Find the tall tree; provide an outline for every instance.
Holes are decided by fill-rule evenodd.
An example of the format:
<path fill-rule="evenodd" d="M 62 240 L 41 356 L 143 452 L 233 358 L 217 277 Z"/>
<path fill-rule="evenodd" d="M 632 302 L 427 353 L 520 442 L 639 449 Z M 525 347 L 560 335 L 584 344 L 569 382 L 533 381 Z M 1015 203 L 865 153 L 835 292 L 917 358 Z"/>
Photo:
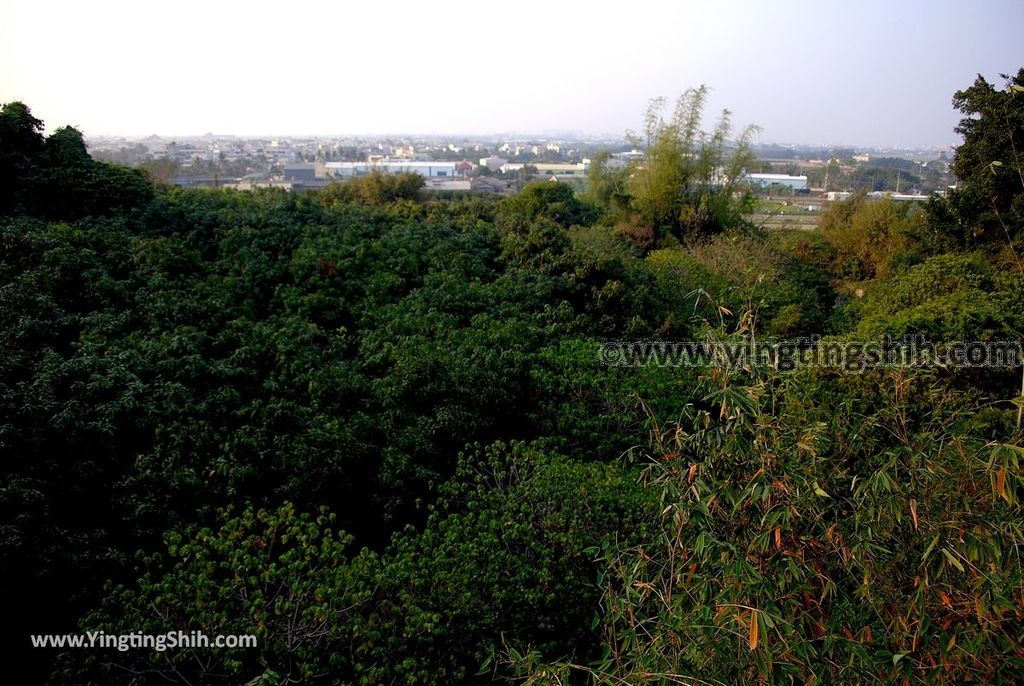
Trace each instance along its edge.
<path fill-rule="evenodd" d="M 44 143 L 42 135 L 43 122 L 33 117 L 29 108 L 24 103 L 15 101 L 3 105 L 0 109 L 0 155 L 6 156 L 11 154 L 30 155 L 41 151 Z"/>
<path fill-rule="evenodd" d="M 749 125 L 731 142 L 731 112 L 724 110 L 710 133 L 700 129 L 709 90 L 703 86 L 688 90 L 679 98 L 669 120 L 662 115 L 667 102 L 662 98 L 652 100 L 645 115 L 643 137 L 630 134 L 633 143 L 638 146 L 646 144 L 647 157 L 634 168 L 629 185 L 632 206 L 640 223 L 659 235 L 670 234 L 682 239 L 709 235 L 740 222 L 739 205 L 733 200 L 742 174 L 755 160 L 749 143 L 757 128 Z"/>
<path fill-rule="evenodd" d="M 44 147 L 48 160 L 52 164 L 74 165 L 81 164 L 87 161 L 91 161 L 82 133 L 73 127 L 65 126 L 58 129 L 46 138 Z"/>
<path fill-rule="evenodd" d="M 42 134 L 43 122 L 33 117 L 29 108 L 22 102 L 9 102 L 0 107 L 0 186 L 5 190 L 0 195 L 0 212 L 8 212 L 18 206 L 27 174 L 33 157 L 41 152 L 44 146 L 44 142 Z"/>
<path fill-rule="evenodd" d="M 1002 75 L 1006 82 L 1004 88 L 998 88 L 979 75 L 972 86 L 954 94 L 953 104 L 964 116 L 955 130 L 964 137 L 954 156 L 953 170 L 958 180 L 958 187 L 949 194 L 947 201 L 933 203 L 931 209 L 935 224 L 942 232 L 964 248 L 995 241 L 1018 242 L 1024 232 L 1024 67 L 1014 76 Z"/>

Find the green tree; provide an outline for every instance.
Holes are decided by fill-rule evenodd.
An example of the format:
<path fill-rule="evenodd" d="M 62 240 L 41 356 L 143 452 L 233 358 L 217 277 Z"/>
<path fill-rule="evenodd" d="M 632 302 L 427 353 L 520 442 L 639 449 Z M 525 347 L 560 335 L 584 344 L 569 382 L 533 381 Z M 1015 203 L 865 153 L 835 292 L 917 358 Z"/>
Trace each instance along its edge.
<path fill-rule="evenodd" d="M 927 232 L 925 212 L 915 203 L 897 202 L 887 198 L 877 200 L 858 195 L 830 206 L 821 216 L 820 229 L 842 257 L 833 265 L 834 273 L 841 278 L 861 279 L 883 277 L 917 259 Z"/>
<path fill-rule="evenodd" d="M 554 181 L 533 181 L 514 196 L 500 201 L 496 221 L 497 228 L 502 232 L 513 231 L 522 232 L 527 231 L 531 223 L 542 220 L 549 220 L 564 228 L 576 225 L 589 225 L 595 220 L 597 213 L 594 207 L 577 198 L 572 186 L 565 183 Z"/>
<path fill-rule="evenodd" d="M 399 200 L 420 200 L 425 183 L 423 175 L 412 173 L 388 174 L 375 169 L 365 176 L 349 179 L 343 182 L 332 184 L 320 192 L 320 199 L 326 204 L 336 201 L 349 202 L 360 202 L 370 205 L 383 205 Z"/>
<path fill-rule="evenodd" d="M 596 657 L 600 646 L 591 624 L 600 595 L 595 554 L 615 541 L 642 540 L 653 509 L 652 494 L 637 484 L 635 474 L 614 462 L 582 464 L 518 443 L 485 446 L 474 446 L 461 455 L 455 477 L 447 484 L 422 533 L 409 530 L 396 536 L 385 555 L 364 554 L 354 562 L 360 578 L 371 590 L 354 644 L 364 683 L 408 683 L 429 684 L 494 683 L 493 671 L 485 667 L 502 649 L 504 642 L 531 647 L 550 659 L 567 656 L 583 661 Z"/>
<path fill-rule="evenodd" d="M 510 649 L 506 656 L 529 684 L 572 683 L 576 677 L 594 684 L 876 682 L 912 684 L 1012 683 L 1021 672 L 1022 631 L 1017 600 L 1024 575 L 1020 557 L 1006 552 L 1024 542 L 1021 526 L 1022 448 L 1002 421 L 986 422 L 968 398 L 950 390 L 933 374 L 884 369 L 832 379 L 811 369 L 786 377 L 762 370 L 714 370 L 701 377 L 701 389 L 676 423 L 652 431 L 650 460 L 643 479 L 659 496 L 660 535 L 632 548 L 605 547 L 600 620 L 606 650 L 590 665 L 548 659 L 544 653 Z"/>
<path fill-rule="evenodd" d="M 964 115 L 955 131 L 964 137 L 954 156 L 953 170 L 958 180 L 958 187 L 950 192 L 947 199 L 934 201 L 930 207 L 933 225 L 941 237 L 952 241 L 954 245 L 968 248 L 996 241 L 1009 245 L 1014 252 L 1016 268 L 1024 270 L 1020 258 L 1020 240 L 1024 231 L 1024 67 L 1013 76 L 1003 75 L 1007 85 L 999 89 L 980 75 L 970 87 L 954 94 L 953 104 Z"/>
<path fill-rule="evenodd" d="M 652 99 L 645 115 L 642 138 L 631 133 L 634 145 L 646 147 L 646 158 L 633 167 L 629 181 L 630 205 L 638 222 L 659 237 L 669 235 L 682 239 L 701 238 L 741 223 L 740 206 L 734 196 L 739 188 L 743 172 L 756 162 L 749 142 L 757 129 L 748 125 L 733 142 L 730 138 L 732 130 L 730 112 L 724 109 L 711 133 L 702 131 L 701 124 L 709 88 L 702 86 L 687 91 L 679 98 L 670 118 L 666 120 L 662 114 L 666 104 L 663 98 Z"/>
<path fill-rule="evenodd" d="M 22 102 L 9 102 L 0 107 L 0 183 L 4 191 L 0 194 L 0 212 L 8 212 L 16 208 L 23 200 L 26 183 L 34 157 L 43 152 L 44 140 L 42 134 L 43 122 L 33 117 L 29 108 Z"/>
<path fill-rule="evenodd" d="M 82 133 L 73 127 L 65 126 L 58 129 L 46 138 L 44 149 L 49 164 L 53 166 L 62 165 L 73 166 L 82 164 L 91 161 Z"/>
<path fill-rule="evenodd" d="M 855 331 L 860 340 L 873 340 L 885 335 L 898 339 L 904 336 L 921 335 L 930 340 L 952 341 L 1019 340 L 1024 312 L 1024 276 L 1012 270 L 995 270 L 980 254 L 943 254 L 928 259 L 869 287 L 863 300 L 857 303 L 856 310 L 860 318 Z"/>
<path fill-rule="evenodd" d="M 0 109 L 0 153 L 1 159 L 5 162 L 11 161 L 12 157 L 26 158 L 41 152 L 44 146 L 44 140 L 42 134 L 43 122 L 33 117 L 29 108 L 22 102 L 11 102 L 3 105 Z"/>
<path fill-rule="evenodd" d="M 331 672 L 346 666 L 340 646 L 350 617 L 361 599 L 349 577 L 345 550 L 351 538 L 331 531 L 332 517 L 323 510 L 315 518 L 286 504 L 275 510 L 247 508 L 237 515 L 227 508 L 219 513 L 216 528 L 188 526 L 165 535 L 163 554 L 148 554 L 141 559 L 141 574 L 134 584 L 112 588 L 102 608 L 82 620 L 82 631 L 100 631 L 112 635 L 140 632 L 157 635 L 173 631 L 201 631 L 208 636 L 255 635 L 258 646 L 233 649 L 190 649 L 114 651 L 69 654 L 59 674 L 70 682 L 82 684 L 203 683 L 305 683 L 338 683 Z"/>

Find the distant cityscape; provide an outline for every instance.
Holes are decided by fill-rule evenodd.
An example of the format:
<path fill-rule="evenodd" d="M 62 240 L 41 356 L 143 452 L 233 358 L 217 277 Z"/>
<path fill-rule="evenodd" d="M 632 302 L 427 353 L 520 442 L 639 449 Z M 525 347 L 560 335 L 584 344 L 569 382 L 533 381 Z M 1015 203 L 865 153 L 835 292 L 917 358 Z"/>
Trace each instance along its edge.
<path fill-rule="evenodd" d="M 91 155 L 101 160 L 144 169 L 155 179 L 171 185 L 247 189 L 274 187 L 298 190 L 321 188 L 334 181 L 365 175 L 371 172 L 421 174 L 427 191 L 451 191 L 511 194 L 532 180 L 558 180 L 583 188 L 591 161 L 597 153 L 607 153 L 606 166 L 615 167 L 642 160 L 645 153 L 625 138 L 543 137 L 508 138 L 459 136 L 254 137 L 207 134 L 195 137 L 95 137 L 87 139 Z M 943 192 L 952 182 L 947 148 L 906 149 L 772 144 L 755 145 L 758 164 L 746 174 L 750 187 L 762 194 L 812 196 L 835 201 L 855 192 L 887 194 L 897 199 L 922 199 L 935 192 Z"/>

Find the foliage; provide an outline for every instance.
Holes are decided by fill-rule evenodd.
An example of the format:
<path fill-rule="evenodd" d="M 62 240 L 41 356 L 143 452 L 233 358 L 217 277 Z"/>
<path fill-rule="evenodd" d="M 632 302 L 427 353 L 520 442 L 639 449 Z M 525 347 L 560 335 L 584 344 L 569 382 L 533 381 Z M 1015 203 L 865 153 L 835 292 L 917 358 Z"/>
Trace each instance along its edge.
<path fill-rule="evenodd" d="M 46 137 L 26 106 L 11 102 L 0 111 L 0 171 L 11 184 L 0 209 L 0 584 L 10 591 L 0 641 L 28 682 L 79 683 L 485 683 L 519 676 L 530 682 L 1013 683 L 1021 671 L 1021 438 L 1017 375 L 928 369 L 770 372 L 760 367 L 605 366 L 598 347 L 606 341 L 748 341 L 832 333 L 858 340 L 917 333 L 936 340 L 1019 340 L 1024 316 L 1024 282 L 1017 264 L 1012 148 L 1017 138 L 993 114 L 1014 112 L 1018 90 L 997 91 L 977 85 L 961 98 L 982 117 L 966 126 L 962 191 L 920 213 L 905 205 L 854 199 L 828 212 L 823 231 L 759 231 L 741 225 L 742 198 L 731 189 L 749 150 L 730 141 L 727 115 L 710 134 L 699 131 L 706 89 L 687 92 L 667 122 L 655 101 L 646 124 L 648 158 L 620 174 L 598 156 L 586 196 L 561 183 L 534 183 L 510 198 L 421 197 L 422 178 L 373 175 L 313 193 L 152 188 L 140 175 L 91 160 L 78 130 L 63 128 Z M 185 630 L 259 635 L 256 650 L 133 652 L 27 650 L 27 635 L 95 629 L 111 632 Z M 847 279 L 863 279 L 864 296 L 835 307 Z"/>
<path fill-rule="evenodd" d="M 869 289 L 857 309 L 860 318 L 855 334 L 861 340 L 875 340 L 886 334 L 895 339 L 918 335 L 933 341 L 1019 340 L 1024 313 L 1024 277 L 1014 272 L 994 272 L 980 255 L 942 255 L 931 258 Z"/>
<path fill-rule="evenodd" d="M 351 539 L 331 529 L 333 519 L 325 510 L 314 517 L 299 513 L 287 503 L 276 510 L 247 508 L 236 515 L 229 508 L 218 512 L 216 529 L 191 525 L 168 533 L 164 540 L 165 554 L 146 555 L 140 560 L 142 573 L 134 585 L 111 588 L 101 609 L 84 618 L 81 631 L 120 635 L 136 632 L 155 635 L 200 631 L 209 637 L 255 635 L 258 646 L 227 649 L 101 650 L 73 654 L 64 666 L 66 679 L 75 683 L 142 684 L 175 681 L 181 683 L 252 683 L 264 678 L 267 683 L 337 683 L 331 672 L 344 664 L 343 654 L 336 652 L 348 619 L 362 600 L 344 562 L 344 552 Z"/>
<path fill-rule="evenodd" d="M 683 422 L 654 433 L 645 482 L 660 495 L 661 535 L 637 547 L 606 549 L 601 625 L 605 641 L 603 657 L 589 665 L 555 661 L 519 648 L 504 657 L 530 683 L 546 683 L 555 675 L 565 682 L 576 672 L 596 683 L 856 683 L 881 679 L 890 683 L 1012 683 L 1024 665 L 1019 599 L 1024 585 L 1024 570 L 1014 550 L 1022 541 L 1020 496 L 1024 495 L 1021 445 L 988 440 L 964 428 L 975 407 L 927 375 L 883 370 L 849 382 L 813 373 L 784 377 L 717 370 L 707 376 L 700 401 L 688 407 Z"/>
<path fill-rule="evenodd" d="M 729 139 L 732 129 L 729 110 L 724 110 L 711 133 L 700 129 L 708 92 L 707 86 L 688 90 L 679 98 L 670 119 L 666 120 L 662 113 L 666 104 L 664 98 L 652 99 L 644 118 L 643 138 L 633 135 L 636 147 L 645 146 L 645 159 L 632 168 L 628 183 L 629 205 L 639 224 L 648 228 L 658 237 L 668 235 L 683 239 L 704 237 L 741 224 L 740 208 L 734 197 L 745 169 L 753 164 L 754 158 L 749 143 L 757 128 L 747 126 L 733 143 Z"/>
<path fill-rule="evenodd" d="M 162 532 L 211 519 L 219 507 L 242 500 L 267 508 L 289 499 L 306 512 L 327 504 L 361 545 L 382 545 L 395 530 L 422 519 L 422 504 L 453 471 L 456 453 L 468 442 L 523 435 L 537 411 L 531 372 L 539 349 L 569 335 L 645 335 L 646 279 L 636 255 L 609 231 L 568 233 L 556 225 L 551 249 L 534 256 L 504 245 L 493 226 L 496 204 L 458 201 L 435 206 L 404 200 L 377 206 L 301 194 L 161 189 L 143 212 L 115 219 L 83 218 L 67 224 L 11 215 L 0 220 L 0 270 L 3 326 L 0 441 L 3 584 L 21 591 L 9 606 L 8 645 L 20 645 L 24 631 L 71 631 L 76 617 L 101 598 L 104 580 L 119 576 L 134 549 L 152 550 Z M 534 268 L 548 259 L 554 269 L 545 274 Z M 631 445 L 636 439 L 622 435 L 613 440 Z"/>
<path fill-rule="evenodd" d="M 463 683 L 475 679 L 505 635 L 538 646 L 551 658 L 569 655 L 593 657 L 597 639 L 588 622 L 600 592 L 590 548 L 609 545 L 614 537 L 642 531 L 651 506 L 650 493 L 636 484 L 635 475 L 612 463 L 588 465 L 545 454 L 520 444 L 498 444 L 461 454 L 455 476 L 444 488 L 423 529 L 399 532 L 384 555 L 367 550 L 351 561 L 344 552 L 350 538 L 332 533 L 333 518 L 323 511 L 315 519 L 287 504 L 274 511 L 219 512 L 217 528 L 184 527 L 165 536 L 166 555 L 142 556 L 139 578 L 130 585 L 111 589 L 101 608 L 84 619 L 81 630 L 107 633 L 201 631 L 210 636 L 255 633 L 259 649 L 75 654 L 66 656 L 61 672 L 79 683 L 157 684 L 165 680 L 210 683 L 241 683 L 264 678 L 269 683 L 382 683 L 397 679 L 423 683 Z"/>
<path fill-rule="evenodd" d="M 547 455 L 520 444 L 475 447 L 461 456 L 454 480 L 441 489 L 441 498 L 420 534 L 410 531 L 398 535 L 389 551 L 380 557 L 365 553 L 355 564 L 372 591 L 356 640 L 355 657 L 361 678 L 368 683 L 395 682 L 434 684 L 490 681 L 488 665 L 503 640 L 527 642 L 551 658 L 575 655 L 584 660 L 594 656 L 597 640 L 589 624 L 600 593 L 592 550 L 641 535 L 652 504 L 648 493 L 636 484 L 635 475 L 613 463 L 585 464 Z"/>
<path fill-rule="evenodd" d="M 957 247 L 972 248 L 993 242 L 1010 243 L 1018 248 L 1024 224 L 1024 67 L 1012 76 L 1004 75 L 1006 88 L 998 89 L 979 75 L 971 86 L 955 94 L 953 104 L 964 116 L 956 130 L 964 139 L 954 155 L 953 170 L 959 182 L 946 199 L 934 201 L 931 208 L 932 224 L 939 238 L 947 240 Z"/>
<path fill-rule="evenodd" d="M 530 223 L 543 219 L 554 223 L 563 228 L 567 228 L 574 225 L 591 225 L 596 217 L 594 209 L 576 197 L 572 187 L 568 184 L 555 181 L 536 181 L 529 184 L 514 196 L 503 200 L 499 203 L 496 225 L 500 232 L 523 232 Z"/>
<path fill-rule="evenodd" d="M 0 107 L 0 181 L 4 190 L 0 197 L 0 212 L 9 212 L 17 207 L 21 196 L 24 192 L 24 180 L 31 168 L 32 161 L 38 158 L 43 149 L 44 141 L 42 134 L 43 122 L 33 117 L 29 108 L 22 102 L 9 102 Z"/>
<path fill-rule="evenodd" d="M 348 202 L 360 202 L 370 205 L 382 205 L 399 200 L 421 200 L 425 180 L 422 175 L 414 173 L 388 174 L 378 170 L 374 170 L 365 176 L 353 178 L 331 184 L 318 195 L 323 203 L 329 204 L 335 201 Z"/>
<path fill-rule="evenodd" d="M 32 117 L 29 108 L 20 102 L 6 103 L 0 111 L 0 180 L 5 190 L 0 204 L 0 212 L 18 211 L 54 219 L 72 219 L 88 216 L 126 214 L 147 204 L 154 194 L 150 184 L 140 172 L 95 161 L 88 155 L 81 133 L 70 127 L 62 127 L 44 139 L 42 135 L 42 122 Z"/>
<path fill-rule="evenodd" d="M 784 337 L 810 336 L 823 330 L 834 301 L 834 292 L 823 270 L 791 254 L 782 253 L 758 234 L 731 233 L 718 236 L 703 244 L 694 246 L 690 252 L 703 266 L 728 282 L 729 289 L 714 299 L 730 313 L 746 313 L 752 331 Z"/>
<path fill-rule="evenodd" d="M 885 198 L 876 201 L 859 194 L 846 200 L 833 204 L 822 214 L 820 228 L 825 237 L 834 245 L 837 253 L 843 256 L 842 262 L 833 263 L 832 270 L 839 278 L 863 279 L 887 276 L 906 264 L 909 257 L 920 253 L 925 230 L 925 215 L 915 204 L 898 202 Z"/>
<path fill-rule="evenodd" d="M 530 376 L 535 386 L 536 407 L 531 417 L 538 435 L 561 452 L 580 460 L 593 461 L 623 455 L 636 446 L 638 437 L 646 435 L 653 423 L 673 421 L 679 412 L 678 399 L 697 383 L 690 370 L 655 367 L 606 367 L 595 370 L 593 362 L 599 355 L 599 341 L 586 339 L 567 339 L 540 350 Z"/>

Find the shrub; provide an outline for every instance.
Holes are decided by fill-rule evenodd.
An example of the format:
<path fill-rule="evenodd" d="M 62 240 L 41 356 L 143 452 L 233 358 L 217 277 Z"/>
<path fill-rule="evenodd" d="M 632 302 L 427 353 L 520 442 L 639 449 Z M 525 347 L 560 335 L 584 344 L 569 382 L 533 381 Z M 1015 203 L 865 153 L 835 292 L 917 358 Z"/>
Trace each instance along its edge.
<path fill-rule="evenodd" d="M 298 513 L 288 503 L 274 511 L 248 508 L 237 514 L 226 508 L 218 513 L 216 529 L 192 525 L 167 533 L 163 552 L 142 557 L 140 575 L 136 583 L 111 588 L 103 607 L 82 620 L 82 632 L 99 631 L 112 635 L 136 632 L 158 635 L 173 631 L 200 631 L 209 636 L 256 635 L 259 647 L 230 649 L 111 650 L 81 651 L 67 654 L 60 675 L 70 683 L 137 684 L 164 682 L 193 683 L 338 683 L 331 674 L 344 668 L 344 651 L 340 649 L 346 627 L 360 598 L 353 590 L 344 551 L 351 539 L 331 531 L 332 517 L 324 510 L 315 517 Z"/>
<path fill-rule="evenodd" d="M 931 258 L 869 288 L 859 308 L 860 319 L 855 334 L 863 340 L 872 340 L 887 335 L 894 338 L 921 335 L 930 340 L 955 341 L 1018 339 L 1022 306 L 1019 299 L 1024 292 L 1024 276 L 1011 272 L 1003 272 L 997 278 L 980 255 L 963 255 L 947 254 Z"/>
<path fill-rule="evenodd" d="M 1024 496 L 1024 449 L 1006 433 L 1006 422 L 988 422 L 995 432 L 974 432 L 981 416 L 963 396 L 946 390 L 931 374 L 903 370 L 871 372 L 845 380 L 807 371 L 790 376 L 731 374 L 718 370 L 706 377 L 705 394 L 681 423 L 654 434 L 645 482 L 660 496 L 661 535 L 635 547 L 606 548 L 601 621 L 606 646 L 602 659 L 583 666 L 522 649 L 508 650 L 504 657 L 530 683 L 568 682 L 579 676 L 598 684 L 717 683 L 901 683 L 906 684 L 1015 683 L 1024 665 L 1020 599 L 1024 570 L 1015 549 L 1024 543 L 1020 497 Z"/>
<path fill-rule="evenodd" d="M 444 489 L 421 534 L 411 531 L 397 535 L 390 550 L 381 556 L 366 553 L 354 562 L 370 595 L 354 643 L 357 671 L 365 683 L 445 684 L 493 681 L 490 676 L 478 675 L 500 650 L 504 641 L 531 646 L 549 658 L 593 659 L 600 645 L 590 626 L 600 597 L 594 551 L 609 547 L 614 540 L 633 541 L 648 535 L 644 527 L 653 506 L 648 493 L 636 484 L 634 475 L 615 463 L 583 464 L 544 454 L 521 444 L 498 444 L 485 448 L 477 446 L 460 456 L 457 475 Z"/>
<path fill-rule="evenodd" d="M 836 264 L 836 275 L 845 278 L 861 279 L 886 276 L 912 253 L 920 249 L 921 239 L 925 232 L 926 213 L 911 203 L 899 203 L 888 199 L 874 200 L 859 195 L 833 205 L 823 213 L 820 225 L 822 233 L 830 240 L 844 259 Z M 896 262 L 892 262 L 895 255 L 903 255 Z"/>

